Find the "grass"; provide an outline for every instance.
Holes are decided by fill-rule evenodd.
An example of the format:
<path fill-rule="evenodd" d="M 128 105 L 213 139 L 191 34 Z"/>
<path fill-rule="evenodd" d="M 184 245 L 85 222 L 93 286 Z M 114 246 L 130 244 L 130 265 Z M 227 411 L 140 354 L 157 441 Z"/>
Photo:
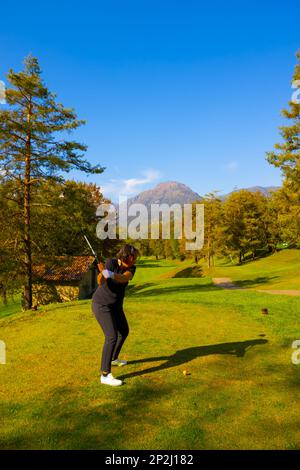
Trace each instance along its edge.
<path fill-rule="evenodd" d="M 293 289 L 300 290 L 300 250 L 292 249 L 287 250 L 283 250 L 270 256 L 258 260 L 254 262 L 248 262 L 240 266 L 233 265 L 228 263 L 224 264 L 224 259 L 217 260 L 215 267 L 206 273 L 215 277 L 230 277 L 238 286 L 250 288 L 277 289 Z"/>
<path fill-rule="evenodd" d="M 6 317 L 8 317 L 15 314 L 16 313 L 20 312 L 21 308 L 20 309 L 21 296 L 20 294 L 15 296 L 13 300 L 11 298 L 6 305 L 2 303 L 4 302 L 0 301 L 0 319 Z"/>
<path fill-rule="evenodd" d="M 300 365 L 293 365 L 291 361 L 293 340 L 300 339 L 300 298 L 270 295 L 253 291 L 226 291 L 212 285 L 210 277 L 170 277 L 189 267 L 190 263 L 167 260 L 159 261 L 141 259 L 134 280 L 128 288 L 125 306 L 130 328 L 130 334 L 124 346 L 122 357 L 130 362 L 125 368 L 114 368 L 115 376 L 123 378 L 125 385 L 116 389 L 99 385 L 98 371 L 103 335 L 91 312 L 91 301 L 80 301 L 46 306 L 35 312 L 9 314 L 0 320 L 0 339 L 5 341 L 7 349 L 7 365 L 0 365 L 1 382 L 0 391 L 2 424 L 0 434 L 0 448 L 5 449 L 272 449 L 300 449 L 299 402 Z M 269 315 L 260 314 L 263 307 L 269 308 Z M 279 277 L 284 282 L 284 268 Z"/>

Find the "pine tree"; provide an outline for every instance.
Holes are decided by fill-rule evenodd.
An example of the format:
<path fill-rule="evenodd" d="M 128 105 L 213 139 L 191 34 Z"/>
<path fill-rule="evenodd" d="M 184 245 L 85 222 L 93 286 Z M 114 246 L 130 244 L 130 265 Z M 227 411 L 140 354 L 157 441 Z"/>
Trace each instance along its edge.
<path fill-rule="evenodd" d="M 78 120 L 75 111 L 56 102 L 56 95 L 50 92 L 41 79 L 41 71 L 38 61 L 35 57 L 29 56 L 25 60 L 23 72 L 16 73 L 11 69 L 7 77 L 11 87 L 6 88 L 6 100 L 8 107 L 0 111 L 0 154 L 1 176 L 2 181 L 11 183 L 12 191 L 8 196 L 16 204 L 22 223 L 21 237 L 24 279 L 23 290 L 24 308 L 29 310 L 32 306 L 32 244 L 31 237 L 32 231 L 31 216 L 32 202 L 34 198 L 35 187 L 48 180 L 64 182 L 62 174 L 74 169 L 89 173 L 102 173 L 105 169 L 98 165 L 94 167 L 82 157 L 87 149 L 86 145 L 72 140 L 62 140 L 63 131 L 71 132 L 83 124 L 84 120 Z"/>
<path fill-rule="evenodd" d="M 293 99 L 289 102 L 290 110 L 285 109 L 281 111 L 283 115 L 293 123 L 289 126 L 284 126 L 280 127 L 280 133 L 284 141 L 283 143 L 275 144 L 275 149 L 278 151 L 267 152 L 267 158 L 268 162 L 276 167 L 281 168 L 283 174 L 289 182 L 293 185 L 293 189 L 300 192 L 300 104 L 299 99 Z M 298 61 L 295 70 L 293 80 L 299 87 L 300 79 L 300 51 L 296 54 Z"/>

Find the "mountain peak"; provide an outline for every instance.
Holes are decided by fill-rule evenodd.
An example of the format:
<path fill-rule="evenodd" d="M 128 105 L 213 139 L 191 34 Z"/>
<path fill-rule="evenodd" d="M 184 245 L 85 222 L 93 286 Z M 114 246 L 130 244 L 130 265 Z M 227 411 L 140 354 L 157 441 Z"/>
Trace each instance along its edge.
<path fill-rule="evenodd" d="M 200 196 L 185 184 L 175 181 L 168 181 L 157 184 L 154 188 L 142 192 L 132 198 L 128 199 L 128 204 L 139 203 L 143 204 L 147 207 L 149 207 L 153 204 L 160 204 L 165 203 L 171 205 L 176 203 L 181 205 L 187 203 L 200 199 Z"/>

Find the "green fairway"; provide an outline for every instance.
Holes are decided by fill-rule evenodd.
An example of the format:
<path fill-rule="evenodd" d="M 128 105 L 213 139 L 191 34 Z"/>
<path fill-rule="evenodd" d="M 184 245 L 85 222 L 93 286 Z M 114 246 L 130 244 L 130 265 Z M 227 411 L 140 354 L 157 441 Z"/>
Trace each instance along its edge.
<path fill-rule="evenodd" d="M 129 362 L 125 368 L 113 368 L 114 375 L 124 379 L 125 385 L 116 388 L 100 385 L 98 372 L 104 336 L 91 312 L 91 300 L 44 306 L 33 312 L 11 314 L 0 319 L 0 339 L 6 342 L 8 364 L 0 365 L 1 383 L 1 415 L 0 448 L 9 449 L 300 449 L 299 401 L 300 365 L 291 364 L 292 342 L 300 337 L 300 297 L 274 296 L 249 290 L 227 291 L 214 286 L 210 277 L 180 277 L 180 272 L 191 267 L 191 261 L 141 259 L 134 280 L 129 286 L 124 309 L 128 318 L 130 332 L 121 357 Z M 240 267 L 220 266 L 214 269 L 236 281 L 277 275 L 277 282 L 287 290 L 293 278 L 293 288 L 299 287 L 298 252 L 292 250 Z M 265 265 L 267 271 L 260 273 L 258 263 Z M 262 315 L 261 308 L 269 308 L 269 315 Z M 285 255 L 287 260 L 285 270 L 283 259 Z M 275 273 L 267 270 L 272 265 Z M 293 270 L 291 252 L 295 263 Z"/>
<path fill-rule="evenodd" d="M 229 263 L 224 264 L 224 260 L 220 260 L 216 262 L 216 266 L 210 270 L 210 273 L 216 277 L 229 277 L 239 286 L 249 288 L 278 289 L 300 289 L 300 250 L 292 249 L 279 252 L 267 257 L 258 260 L 254 262 L 248 262 L 241 266 L 236 266 Z"/>

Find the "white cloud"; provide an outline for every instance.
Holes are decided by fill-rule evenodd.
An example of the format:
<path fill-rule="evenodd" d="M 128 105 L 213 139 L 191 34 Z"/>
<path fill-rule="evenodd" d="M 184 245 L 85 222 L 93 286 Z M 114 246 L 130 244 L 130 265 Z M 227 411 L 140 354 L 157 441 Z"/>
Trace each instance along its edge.
<path fill-rule="evenodd" d="M 121 195 L 131 196 L 142 190 L 143 185 L 153 182 L 160 178 L 161 174 L 159 170 L 152 169 L 148 169 L 141 172 L 143 177 L 141 178 L 117 179 L 111 179 L 108 183 L 101 186 L 101 191 L 106 197 L 109 196 L 118 197 Z"/>
<path fill-rule="evenodd" d="M 221 166 L 221 169 L 226 171 L 230 173 L 234 173 L 238 168 L 239 165 L 237 161 L 231 161 Z"/>

